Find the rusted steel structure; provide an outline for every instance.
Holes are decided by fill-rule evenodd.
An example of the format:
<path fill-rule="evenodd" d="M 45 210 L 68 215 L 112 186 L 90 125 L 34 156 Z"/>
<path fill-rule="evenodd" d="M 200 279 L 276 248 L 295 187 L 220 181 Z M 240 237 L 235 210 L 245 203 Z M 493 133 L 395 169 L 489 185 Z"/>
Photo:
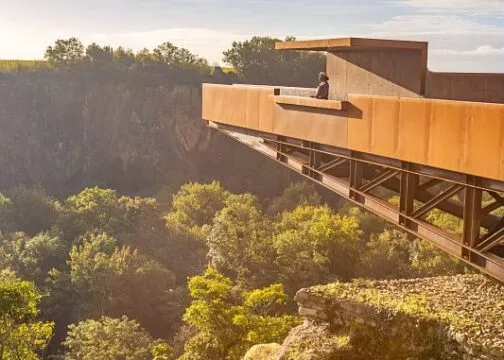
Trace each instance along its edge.
<path fill-rule="evenodd" d="M 242 85 L 227 86 L 203 84 L 203 118 L 213 127 L 412 233 L 429 241 L 438 247 L 504 282 L 504 152 L 504 74 L 468 74 L 434 73 L 427 70 L 427 43 L 420 42 L 347 38 L 326 40 L 283 42 L 276 45 L 279 50 L 310 50 L 327 52 L 327 72 L 330 78 L 330 100 L 311 99 L 314 89 Z M 442 229 L 429 222 L 434 211 L 460 219 L 460 229 Z"/>

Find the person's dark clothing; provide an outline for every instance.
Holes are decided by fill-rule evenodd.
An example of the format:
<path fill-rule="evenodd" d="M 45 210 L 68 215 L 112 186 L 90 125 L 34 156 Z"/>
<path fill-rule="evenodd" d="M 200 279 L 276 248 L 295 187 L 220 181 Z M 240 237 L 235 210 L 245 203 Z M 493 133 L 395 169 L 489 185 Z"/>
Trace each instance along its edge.
<path fill-rule="evenodd" d="M 314 97 L 314 98 L 321 99 L 328 99 L 329 91 L 329 85 L 327 81 L 322 81 L 318 86 L 317 91 Z"/>

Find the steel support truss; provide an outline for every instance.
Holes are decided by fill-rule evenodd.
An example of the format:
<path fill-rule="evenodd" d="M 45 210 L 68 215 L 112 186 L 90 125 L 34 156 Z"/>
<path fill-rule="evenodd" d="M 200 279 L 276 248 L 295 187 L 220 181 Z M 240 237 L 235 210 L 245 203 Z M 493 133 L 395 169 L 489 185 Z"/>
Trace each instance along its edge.
<path fill-rule="evenodd" d="M 410 233 L 428 241 L 437 247 L 504 282 L 504 210 L 504 183 L 472 176 L 405 162 L 383 157 L 265 133 L 254 132 L 250 130 L 213 123 L 208 124 L 213 127 L 333 191 L 345 198 L 389 221 Z M 432 220 L 436 214 L 450 217 L 454 229 L 441 229 Z"/>

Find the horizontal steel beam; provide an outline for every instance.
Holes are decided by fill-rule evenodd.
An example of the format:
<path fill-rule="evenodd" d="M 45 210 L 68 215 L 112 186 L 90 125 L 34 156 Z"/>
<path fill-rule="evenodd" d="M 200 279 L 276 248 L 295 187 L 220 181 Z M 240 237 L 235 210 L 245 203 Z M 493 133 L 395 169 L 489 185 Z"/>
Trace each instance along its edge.
<path fill-rule="evenodd" d="M 434 245 L 476 268 L 504 282 L 504 258 L 497 256 L 498 252 L 490 253 L 504 240 L 504 219 L 496 223 L 497 217 L 489 217 L 481 208 L 481 192 L 478 184 L 484 183 L 473 177 L 466 177 L 465 182 L 459 182 L 439 177 L 439 173 L 433 176 L 426 174 L 430 171 L 415 172 L 418 166 L 403 162 L 399 168 L 391 166 L 389 162 L 377 163 L 377 156 L 367 157 L 358 152 L 328 153 L 324 145 L 304 142 L 294 139 L 280 138 L 269 135 L 265 137 L 251 135 L 249 131 L 242 132 L 238 129 L 221 128 L 218 124 L 219 130 L 265 155 L 357 204 L 393 223 L 407 232 L 427 240 Z M 434 208 L 444 210 L 449 207 L 464 223 L 464 239 L 434 226 L 420 217 Z M 388 188 L 402 196 L 400 206 L 394 206 L 368 192 L 378 186 Z M 471 194 L 467 189 L 478 189 L 479 193 L 470 200 L 464 198 L 464 208 L 448 200 L 464 188 L 466 197 Z M 493 226 L 487 225 L 490 230 L 488 236 L 478 240 L 478 225 L 469 223 L 481 218 L 481 224 L 491 218 Z M 339 178 L 327 171 L 342 165 L 342 158 L 348 159 L 350 166 L 344 167 L 344 178 Z M 404 190 L 401 190 L 401 182 L 405 179 L 403 174 L 421 175 L 433 178 L 438 180 L 428 180 L 418 185 L 418 176 L 404 183 Z M 451 183 L 447 188 L 443 185 L 436 195 L 426 191 L 443 182 Z M 423 205 L 414 212 L 412 208 L 414 199 L 423 199 Z M 493 196 L 496 202 L 500 202 L 498 191 L 493 187 L 484 190 L 496 192 Z M 377 176 L 373 166 L 381 168 L 383 172 Z M 324 164 L 320 166 L 320 156 L 325 156 Z M 478 217 L 471 213 L 478 210 Z M 299 151 L 291 151 L 291 147 L 297 148 Z M 464 240 L 466 236 L 470 237 L 469 241 Z M 338 159 L 330 160 L 331 156 Z M 364 170 L 371 166 L 368 172 Z M 398 174 L 401 180 L 397 179 Z"/>

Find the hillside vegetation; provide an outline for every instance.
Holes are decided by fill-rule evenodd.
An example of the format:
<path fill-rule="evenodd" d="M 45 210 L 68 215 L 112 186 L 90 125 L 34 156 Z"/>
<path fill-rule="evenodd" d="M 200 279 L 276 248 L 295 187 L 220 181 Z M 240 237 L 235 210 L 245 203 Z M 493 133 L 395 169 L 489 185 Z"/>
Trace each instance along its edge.
<path fill-rule="evenodd" d="M 65 359 L 98 359 L 95 352 L 125 351 L 120 345 L 113 351 L 104 339 L 95 347 L 86 350 L 87 339 L 94 339 L 95 327 L 102 327 L 114 343 L 127 343 L 136 359 L 151 359 L 153 349 L 161 348 L 179 359 L 240 359 L 251 346 L 262 343 L 281 342 L 291 328 L 299 324 L 292 299 L 298 288 L 359 276 L 371 278 L 416 277 L 434 273 L 456 273 L 463 270 L 463 265 L 418 239 L 412 239 L 355 208 L 341 208 L 337 211 L 321 203 L 321 198 L 312 187 L 302 183 L 290 185 L 280 196 L 261 200 L 250 193 L 234 194 L 214 182 L 209 184 L 185 184 L 174 197 L 170 208 L 165 212 L 154 198 L 131 197 L 98 187 L 86 189 L 61 201 L 52 198 L 41 188 L 17 187 L 0 196 L 0 261 L 3 297 L 15 290 L 17 301 L 30 301 L 30 315 L 15 315 L 29 310 L 10 308 L 0 320 L 9 323 L 6 338 L 23 336 L 23 345 L 33 357 L 49 344 L 46 354 L 64 354 Z M 27 325 L 27 317 L 46 330 L 43 341 L 18 332 Z M 432 266 L 417 267 L 415 257 L 432 256 Z M 125 332 L 142 333 L 137 341 L 129 344 Z M 363 251 L 367 247 L 373 255 Z"/>

